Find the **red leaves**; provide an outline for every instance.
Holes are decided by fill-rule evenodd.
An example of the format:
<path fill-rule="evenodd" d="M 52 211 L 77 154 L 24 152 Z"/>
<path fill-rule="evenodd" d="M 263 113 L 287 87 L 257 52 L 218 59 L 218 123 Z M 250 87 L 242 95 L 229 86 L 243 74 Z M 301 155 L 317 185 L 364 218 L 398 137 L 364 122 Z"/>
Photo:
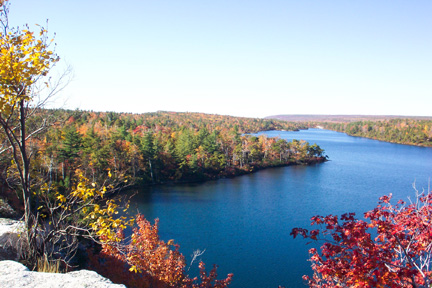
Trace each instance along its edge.
<path fill-rule="evenodd" d="M 137 227 L 133 229 L 130 242 L 126 242 L 122 231 L 117 232 L 119 237 L 121 235 L 124 243 L 111 243 L 103 245 L 103 250 L 101 256 L 106 265 L 92 265 L 97 267 L 99 271 L 118 271 L 115 276 L 117 282 L 125 284 L 129 287 L 146 287 L 163 288 L 167 287 L 192 288 L 223 288 L 229 285 L 234 275 L 228 274 L 226 279 L 217 280 L 216 265 L 207 276 L 203 262 L 199 263 L 201 281 L 197 283 L 197 278 L 190 279 L 186 272 L 185 258 L 179 251 L 179 245 L 174 244 L 173 239 L 166 243 L 159 238 L 158 231 L 158 218 L 153 225 L 141 215 L 137 215 L 136 220 Z M 114 275 L 104 275 L 109 277 Z"/>
<path fill-rule="evenodd" d="M 310 230 L 309 238 L 311 238 L 313 240 L 317 240 L 317 238 L 319 234 L 319 230 L 312 230 L 311 232 Z"/>
<path fill-rule="evenodd" d="M 387 195 L 389 196 L 386 195 L 379 198 L 380 202 L 378 203 L 384 203 L 388 204 L 390 201 L 392 197 L 392 194 Z"/>
<path fill-rule="evenodd" d="M 304 276 L 311 287 L 417 287 L 424 284 L 428 287 L 432 284 L 430 266 L 430 260 L 432 256 L 432 206 L 431 195 L 420 195 L 416 202 L 407 206 L 404 201 L 400 201 L 395 205 L 390 204 L 391 195 L 381 197 L 379 203 L 376 208 L 364 214 L 365 219 L 370 223 L 356 219 L 354 213 L 343 214 L 339 223 L 337 216 L 329 215 L 325 217 L 321 216 L 315 216 L 311 218 L 311 224 L 325 227 L 318 230 L 309 231 L 302 228 L 294 228 L 291 233 L 294 238 L 298 235 L 314 240 L 319 240 L 324 242 L 319 252 L 315 249 L 310 250 L 312 266 L 314 273 L 313 277 Z M 371 234 L 372 230 L 376 236 L 373 240 Z"/>
<path fill-rule="evenodd" d="M 232 280 L 233 274 L 228 274 L 227 278 L 222 280 L 217 280 L 217 265 L 214 265 L 208 276 L 205 270 L 205 264 L 202 262 L 200 262 L 199 265 L 201 281 L 202 281 L 200 285 L 198 286 L 193 286 L 196 287 L 203 288 L 210 287 L 219 288 L 223 288 L 228 286 Z"/>
<path fill-rule="evenodd" d="M 341 216 L 341 220 L 344 221 L 353 221 L 355 220 L 354 215 L 355 217 L 355 213 L 351 213 L 353 212 L 349 213 L 346 213 Z"/>
<path fill-rule="evenodd" d="M 308 234 L 307 236 L 308 230 L 301 228 L 293 228 L 290 234 L 291 236 L 292 234 L 293 238 L 295 238 L 299 235 L 303 236 L 303 238 L 308 238 Z"/>
<path fill-rule="evenodd" d="M 313 216 L 311 219 L 311 225 L 318 224 L 324 223 L 323 222 L 323 220 L 321 216 Z"/>

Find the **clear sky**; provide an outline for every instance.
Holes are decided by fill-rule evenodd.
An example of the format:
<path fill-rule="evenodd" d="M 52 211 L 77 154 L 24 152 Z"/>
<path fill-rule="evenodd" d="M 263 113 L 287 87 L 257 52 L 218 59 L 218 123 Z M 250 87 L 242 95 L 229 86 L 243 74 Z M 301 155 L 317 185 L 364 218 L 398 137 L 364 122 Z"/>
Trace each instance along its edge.
<path fill-rule="evenodd" d="M 366 0 L 362 1 L 218 0 L 209 1 L 203 0 L 80 0 L 70 1 L 48 0 L 11 0 L 10 21 L 14 24 L 43 24 L 49 18 L 49 32 L 56 32 L 57 54 L 74 69 L 74 79 L 62 93 L 62 97 L 67 98 L 66 108 L 102 111 L 111 111 L 140 113 L 160 110 L 200 112 L 239 116 L 258 117 L 279 114 L 363 114 L 432 116 L 432 1 Z"/>

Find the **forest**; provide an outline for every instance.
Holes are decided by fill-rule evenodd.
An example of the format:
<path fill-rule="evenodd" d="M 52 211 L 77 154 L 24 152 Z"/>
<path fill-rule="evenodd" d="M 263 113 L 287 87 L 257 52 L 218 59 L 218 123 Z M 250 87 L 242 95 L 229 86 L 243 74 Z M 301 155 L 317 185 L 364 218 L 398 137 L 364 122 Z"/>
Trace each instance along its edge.
<path fill-rule="evenodd" d="M 394 119 L 389 119 L 377 121 L 368 121 L 342 122 L 337 123 L 333 122 L 323 122 L 318 125 L 320 125 L 327 129 L 346 133 L 349 135 L 369 138 L 384 141 L 395 143 L 428 147 L 432 147 L 432 120 L 407 119 L 398 118 Z"/>
<path fill-rule="evenodd" d="M 140 114 L 62 110 L 40 110 L 32 121 L 37 122 L 47 118 L 55 119 L 52 126 L 32 139 L 29 143 L 32 155 L 32 178 L 49 180 L 65 188 L 76 180 L 77 170 L 81 171 L 83 176 L 95 181 L 102 181 L 108 171 L 118 179 L 122 179 L 121 186 L 158 184 L 163 183 L 199 181 L 239 175 L 252 172 L 267 167 L 295 164 L 307 164 L 325 161 L 324 150 L 315 144 L 311 145 L 303 140 L 288 142 L 282 139 L 270 138 L 264 135 L 256 136 L 250 133 L 267 130 L 294 130 L 307 128 L 302 124 L 271 120 L 244 118 L 196 113 L 159 112 Z M 11 157 L 2 157 L 0 164 L 2 168 L 1 181 L 3 185 L 13 183 L 14 167 Z"/>
<path fill-rule="evenodd" d="M 246 174 L 264 168 L 296 164 L 305 165 L 327 161 L 324 150 L 317 145 L 300 140 L 287 141 L 283 139 L 253 134 L 265 130 L 291 130 L 306 129 L 305 125 L 280 121 L 191 113 L 160 112 L 140 114 L 64 110 L 34 109 L 26 119 L 26 132 L 33 136 L 17 142 L 10 153 L 3 153 L 0 159 L 0 195 L 16 208 L 20 207 L 28 216 L 30 228 L 37 222 L 38 230 L 29 229 L 25 240 L 31 244 L 20 257 L 33 269 L 46 272 L 45 266 L 56 272 L 78 267 L 82 267 L 78 259 L 85 257 L 86 268 L 94 270 L 115 282 L 125 284 L 129 287 L 227 287 L 234 275 L 230 274 L 217 281 L 216 266 L 207 274 L 204 263 L 199 262 L 200 278 L 188 276 L 185 259 L 172 240 L 166 242 L 160 239 L 158 233 L 158 219 L 153 225 L 140 214 L 134 217 L 117 215 L 121 209 L 127 210 L 128 206 L 121 197 L 120 190 L 133 186 L 202 181 Z M 14 153 L 23 145 L 32 165 L 28 164 L 31 194 L 20 194 L 25 163 Z M 13 128 L 0 136 L 5 152 L 11 147 L 6 136 L 11 135 L 17 130 Z M 20 127 L 19 114 L 13 114 L 8 118 L 7 127 Z M 132 227 L 132 235 L 125 236 L 123 230 Z M 80 245 L 88 248 L 85 252 L 79 249 Z"/>
<path fill-rule="evenodd" d="M 310 128 L 319 126 L 331 130 L 345 133 L 349 135 L 368 138 L 394 143 L 419 146 L 432 147 L 432 117 L 424 116 L 366 115 L 276 115 L 266 117 L 266 119 L 275 119 L 293 122 L 294 123 L 301 123 Z"/>

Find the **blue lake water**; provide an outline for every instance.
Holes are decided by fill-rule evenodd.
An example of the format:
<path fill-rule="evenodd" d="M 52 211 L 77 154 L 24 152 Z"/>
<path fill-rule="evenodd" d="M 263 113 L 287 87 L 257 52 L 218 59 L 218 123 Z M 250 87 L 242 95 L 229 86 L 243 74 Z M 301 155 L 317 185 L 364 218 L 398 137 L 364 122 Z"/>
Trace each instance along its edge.
<path fill-rule="evenodd" d="M 359 217 L 368 210 L 374 208 L 380 196 L 392 193 L 395 200 L 414 198 L 413 182 L 419 191 L 428 190 L 432 176 L 432 148 L 427 148 L 395 144 L 362 138 L 352 137 L 342 133 L 317 129 L 311 129 L 298 132 L 286 132 L 276 131 L 262 132 L 271 137 L 279 137 L 290 140 L 301 139 L 320 145 L 332 161 L 312 166 L 293 166 L 269 169 L 245 176 L 196 184 L 150 187 L 141 189 L 133 199 L 134 206 L 150 220 L 160 218 L 160 234 L 163 240 L 173 239 L 181 246 L 180 250 L 190 262 L 190 256 L 195 249 L 206 250 L 201 258 L 206 264 L 209 271 L 213 264 L 219 264 L 218 274 L 221 278 L 229 273 L 234 273 L 234 280 L 230 287 L 262 288 L 283 286 L 288 287 L 305 287 L 302 279 L 302 275 L 311 273 L 310 264 L 307 260 L 310 247 L 303 239 L 294 239 L 289 235 L 292 228 L 297 227 L 310 228 L 310 217 L 315 215 L 342 214 L 348 212 L 356 212 Z M 189 273 L 196 273 L 197 262 Z"/>

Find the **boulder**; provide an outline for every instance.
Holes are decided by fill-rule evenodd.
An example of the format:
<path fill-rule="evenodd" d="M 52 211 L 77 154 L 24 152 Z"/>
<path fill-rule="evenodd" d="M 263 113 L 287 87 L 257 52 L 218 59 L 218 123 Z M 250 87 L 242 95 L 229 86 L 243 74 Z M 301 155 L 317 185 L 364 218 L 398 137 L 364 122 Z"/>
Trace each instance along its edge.
<path fill-rule="evenodd" d="M 18 216 L 18 212 L 17 214 L 12 207 L 4 200 L 0 198 L 0 217 L 13 218 Z"/>
<path fill-rule="evenodd" d="M 4 218 L 0 218 L 0 260 L 13 260 L 17 261 L 19 259 L 20 237 L 20 233 L 22 233 L 24 226 L 23 222 L 15 220 Z"/>
<path fill-rule="evenodd" d="M 0 261 L 0 287 L 6 287 L 10 288 L 19 287 L 37 288 L 35 287 L 52 288 L 59 288 L 57 287 L 70 288 L 90 287 L 95 288 L 116 288 L 127 287 L 119 284 L 114 284 L 109 280 L 101 276 L 94 271 L 84 270 L 76 271 L 63 274 L 59 273 L 46 273 L 30 271 L 23 265 L 17 262 L 8 260 Z"/>

